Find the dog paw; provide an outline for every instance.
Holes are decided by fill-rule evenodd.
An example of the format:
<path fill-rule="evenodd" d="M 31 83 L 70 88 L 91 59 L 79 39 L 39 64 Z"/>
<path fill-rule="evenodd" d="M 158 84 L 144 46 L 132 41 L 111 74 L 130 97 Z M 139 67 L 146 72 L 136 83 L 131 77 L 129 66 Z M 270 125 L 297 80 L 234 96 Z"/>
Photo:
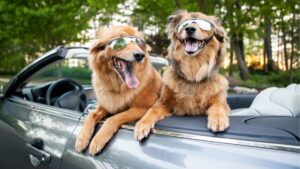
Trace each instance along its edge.
<path fill-rule="evenodd" d="M 226 130 L 229 126 L 229 117 L 226 115 L 213 115 L 208 117 L 208 122 L 207 126 L 211 131 L 216 132 L 220 132 Z"/>
<path fill-rule="evenodd" d="M 134 132 L 134 136 L 137 141 L 139 141 L 146 137 L 147 137 L 150 132 L 153 127 L 154 129 L 154 124 L 151 124 L 149 121 L 148 123 L 144 121 L 139 121 L 135 126 Z"/>
<path fill-rule="evenodd" d="M 105 145 L 105 142 L 104 144 L 102 140 L 101 142 L 101 139 L 94 138 L 91 142 L 89 148 L 89 155 L 90 153 L 93 157 L 94 156 L 102 150 Z"/>
<path fill-rule="evenodd" d="M 75 149 L 77 153 L 81 153 L 85 148 L 86 150 L 87 145 L 88 147 L 89 142 L 89 138 L 81 135 L 79 135 L 76 140 L 75 147 Z"/>

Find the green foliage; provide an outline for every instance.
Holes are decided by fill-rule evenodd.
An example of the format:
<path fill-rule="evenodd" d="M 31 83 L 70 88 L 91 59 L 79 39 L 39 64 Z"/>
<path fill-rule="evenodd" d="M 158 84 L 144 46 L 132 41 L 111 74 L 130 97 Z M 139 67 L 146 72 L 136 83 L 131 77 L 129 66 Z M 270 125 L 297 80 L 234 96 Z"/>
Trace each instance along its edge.
<path fill-rule="evenodd" d="M 49 0 L 43 0 L 23 1 L 19 0 L 15 1 L 4 0 L 0 2 L 0 55 L 1 59 L 0 66 L 0 71 L 6 70 L 12 72 L 18 71 L 27 64 L 36 58 L 41 53 L 60 45 L 67 44 L 71 42 L 84 42 L 88 39 L 84 37 L 79 37 L 78 34 L 89 27 L 88 22 L 96 12 L 89 7 L 87 1 L 79 1 L 73 0 L 69 1 Z"/>
<path fill-rule="evenodd" d="M 200 3 L 199 5 L 199 0 L 171 0 L 173 1 L 167 0 L 156 0 L 152 1 L 146 0 L 138 0 L 137 7 L 134 11 L 131 17 L 133 24 L 137 26 L 141 30 L 143 30 L 150 26 L 157 26 L 159 29 L 159 34 L 164 34 L 166 23 L 167 25 L 167 17 L 174 12 L 179 9 L 185 9 L 189 11 L 199 11 Z M 208 12 L 206 13 L 211 14 L 215 13 L 214 12 L 214 9 L 219 6 L 220 1 L 216 0 L 209 0 L 211 1 L 207 1 L 206 7 Z"/>
<path fill-rule="evenodd" d="M 54 65 L 56 66 L 51 67 L 37 75 L 36 76 L 33 80 L 36 83 L 47 82 L 53 80 L 57 80 L 63 78 L 67 78 L 72 79 L 82 84 L 91 84 L 91 80 L 90 82 L 91 76 L 91 70 L 85 67 L 63 67 L 59 65 Z"/>
<path fill-rule="evenodd" d="M 292 35 L 295 39 L 294 46 L 294 64 L 296 69 L 300 66 L 300 48 L 299 33 L 300 29 L 299 18 L 300 9 L 298 0 L 285 0 L 279 1 L 275 0 L 261 1 L 237 0 L 151 0 L 135 0 L 132 5 L 126 0 L 85 0 L 81 1 L 71 0 L 67 1 L 61 0 L 34 0 L 28 1 L 16 0 L 12 1 L 6 0 L 1 0 L 0 5 L 0 74 L 13 74 L 35 59 L 44 52 L 57 46 L 77 42 L 83 43 L 89 40 L 85 37 L 83 32 L 89 28 L 89 21 L 100 22 L 100 25 L 109 24 L 113 18 L 113 14 L 117 14 L 130 16 L 128 23 L 138 27 L 141 30 L 152 29 L 157 30 L 158 34 L 150 35 L 146 38 L 147 43 L 153 48 L 152 52 L 161 55 L 166 55 L 167 47 L 169 44 L 165 31 L 168 16 L 178 9 L 185 9 L 189 11 L 196 11 L 203 10 L 206 14 L 218 16 L 222 21 L 224 26 L 228 32 L 228 43 L 234 38 L 243 41 L 245 55 L 261 55 L 263 48 L 264 26 L 266 18 L 271 20 L 272 27 L 272 31 L 278 33 L 278 37 L 282 38 L 280 31 L 284 29 L 286 32 L 286 43 L 291 44 Z M 257 66 L 250 67 L 251 75 L 249 81 L 243 82 L 239 80 L 239 70 L 236 65 L 231 65 L 230 69 L 240 85 L 263 87 L 273 85 L 285 85 L 289 83 L 288 72 L 278 72 L 267 74 L 262 74 L 257 71 Z M 134 6 L 133 13 L 127 14 L 119 8 L 123 5 L 125 10 Z M 299 70 L 297 69 L 293 73 L 294 81 L 299 83 Z M 290 48 L 287 52 L 288 58 L 292 56 Z M 223 73 L 228 74 L 228 70 L 221 70 Z M 81 77 L 79 69 L 76 76 Z M 294 13 L 296 20 L 291 19 Z M 69 70 L 63 70 L 66 74 Z"/>
<path fill-rule="evenodd" d="M 289 77 L 289 72 L 285 71 L 284 72 L 280 72 L 264 73 L 256 73 L 254 72 L 250 74 L 250 79 L 246 81 L 243 81 L 238 78 L 236 85 L 241 86 L 243 86 L 251 88 L 255 88 L 261 90 L 262 90 L 269 87 L 275 87 L 273 86 L 280 87 L 285 87 L 289 85 L 290 84 Z M 294 76 L 293 74 L 294 80 L 293 84 L 294 83 L 295 83 L 299 84 L 300 82 L 300 68 L 293 70 Z"/>

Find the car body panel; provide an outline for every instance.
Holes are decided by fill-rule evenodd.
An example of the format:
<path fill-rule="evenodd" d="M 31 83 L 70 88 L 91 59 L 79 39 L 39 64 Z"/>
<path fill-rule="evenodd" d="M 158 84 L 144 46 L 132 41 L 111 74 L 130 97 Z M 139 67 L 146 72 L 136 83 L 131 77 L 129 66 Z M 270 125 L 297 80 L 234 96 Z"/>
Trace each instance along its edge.
<path fill-rule="evenodd" d="M 257 94 L 228 94 L 227 99 L 228 104 L 229 104 L 231 109 L 235 109 L 248 108 L 250 107 L 256 95 Z"/>
<path fill-rule="evenodd" d="M 278 150 L 274 150 L 266 148 L 261 148 L 239 145 L 220 143 L 215 142 L 184 138 L 162 134 L 151 134 L 149 138 L 141 142 L 135 141 L 133 137 L 133 130 L 126 128 L 121 129 L 99 155 L 94 157 L 89 155 L 87 150 L 83 154 L 79 154 L 74 151 L 74 147 L 75 141 L 81 127 L 81 123 L 76 129 L 69 142 L 63 158 L 62 168 L 66 169 L 71 168 L 76 169 L 87 168 L 85 169 L 108 168 L 129 168 L 158 169 L 169 168 L 176 169 L 189 168 L 193 169 L 206 168 L 247 168 L 255 169 L 262 168 L 277 169 L 299 168 L 300 163 L 299 158 L 299 152 L 293 152 Z"/>
<path fill-rule="evenodd" d="M 80 117 L 80 113 L 70 115 L 71 111 L 39 104 L 22 100 L 18 98 L 13 98 L 5 100 L 2 98 L 0 102 L 0 132 L 2 136 L 0 140 L 0 152 L 7 152 L 5 153 L 0 153 L 0 168 L 6 169 L 13 168 L 15 169 L 20 168 L 36 168 L 31 163 L 29 155 L 31 154 L 26 148 L 26 144 L 31 144 L 37 140 L 42 140 L 43 144 L 43 148 L 41 150 L 50 154 L 50 163 L 40 163 L 39 168 L 47 168 L 55 169 L 60 168 L 61 160 L 67 142 L 77 124 Z"/>

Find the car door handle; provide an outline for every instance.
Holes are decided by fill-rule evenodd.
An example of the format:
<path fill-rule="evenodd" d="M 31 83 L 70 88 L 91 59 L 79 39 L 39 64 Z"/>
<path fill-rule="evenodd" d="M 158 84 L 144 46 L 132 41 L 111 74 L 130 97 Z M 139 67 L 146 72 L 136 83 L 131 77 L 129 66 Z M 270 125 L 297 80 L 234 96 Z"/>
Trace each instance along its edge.
<path fill-rule="evenodd" d="M 44 151 L 39 149 L 28 143 L 27 142 L 25 146 L 30 155 L 31 155 L 38 159 L 44 163 L 49 163 L 51 158 L 50 154 Z"/>

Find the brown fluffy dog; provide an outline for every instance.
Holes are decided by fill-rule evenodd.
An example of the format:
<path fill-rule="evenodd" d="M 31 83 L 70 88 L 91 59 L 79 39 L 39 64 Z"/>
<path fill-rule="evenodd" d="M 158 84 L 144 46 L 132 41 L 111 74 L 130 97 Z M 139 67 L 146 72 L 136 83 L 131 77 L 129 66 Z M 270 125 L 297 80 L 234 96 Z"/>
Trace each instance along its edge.
<path fill-rule="evenodd" d="M 176 12 L 168 18 L 168 25 L 167 30 L 171 43 L 169 47 L 169 56 L 172 60 L 172 64 L 165 73 L 163 79 L 163 85 L 160 98 L 154 105 L 135 126 L 135 139 L 140 140 L 148 135 L 151 129 L 157 121 L 162 119 L 166 116 L 171 115 L 202 115 L 206 114 L 208 117 L 208 128 L 214 132 L 223 131 L 229 127 L 229 116 L 230 109 L 226 101 L 228 84 L 226 78 L 218 74 L 218 69 L 223 60 L 224 54 L 224 30 L 221 26 L 220 22 L 217 18 L 200 13 L 181 11 Z M 195 20 L 200 19 L 211 22 L 204 25 L 202 29 L 193 21 L 185 25 L 181 31 L 179 25 L 193 19 Z M 213 28 L 211 32 L 204 30 L 211 26 Z"/>
<path fill-rule="evenodd" d="M 92 140 L 89 149 L 89 153 L 93 155 L 100 151 L 111 138 L 121 125 L 125 123 L 140 119 L 145 113 L 154 103 L 158 99 L 161 86 L 161 78 L 158 72 L 152 67 L 147 50 L 148 46 L 142 41 L 136 42 L 135 39 L 127 42 L 127 46 L 121 43 L 113 47 L 110 46 L 113 39 L 120 37 L 139 38 L 139 40 L 143 40 L 143 35 L 131 27 L 127 26 L 114 26 L 109 28 L 104 27 L 99 29 L 97 33 L 94 45 L 91 47 L 90 52 L 89 64 L 93 72 L 92 77 L 92 82 L 98 102 L 96 110 L 88 114 L 76 141 L 75 148 L 77 152 L 81 152 L 87 147 L 90 140 L 96 124 L 99 121 L 109 114 L 114 115 L 105 121 L 101 128 L 96 134 Z"/>

